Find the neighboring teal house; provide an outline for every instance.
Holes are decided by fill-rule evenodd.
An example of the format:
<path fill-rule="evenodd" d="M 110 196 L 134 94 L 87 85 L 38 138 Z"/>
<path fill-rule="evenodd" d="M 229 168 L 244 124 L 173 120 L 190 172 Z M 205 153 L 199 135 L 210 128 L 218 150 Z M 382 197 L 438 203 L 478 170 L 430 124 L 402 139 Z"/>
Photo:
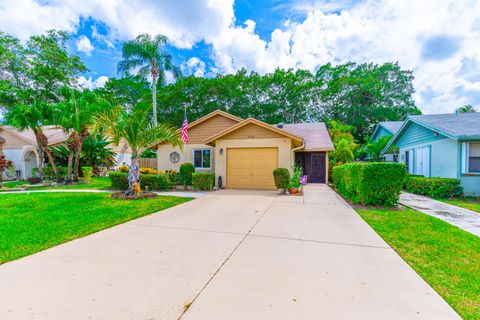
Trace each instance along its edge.
<path fill-rule="evenodd" d="M 375 142 L 379 139 L 385 136 L 394 136 L 398 131 L 401 127 L 404 121 L 390 121 L 386 122 L 379 122 L 374 131 L 370 137 L 371 142 Z M 385 161 L 393 162 L 391 161 L 397 161 L 397 155 L 393 153 L 384 153 L 383 156 Z"/>
<path fill-rule="evenodd" d="M 466 195 L 480 195 L 480 113 L 462 113 L 458 114 L 419 115 L 409 116 L 383 151 L 388 150 L 389 146 L 393 144 L 399 149 L 399 162 L 406 163 L 409 173 L 421 175 L 428 177 L 460 178 Z"/>

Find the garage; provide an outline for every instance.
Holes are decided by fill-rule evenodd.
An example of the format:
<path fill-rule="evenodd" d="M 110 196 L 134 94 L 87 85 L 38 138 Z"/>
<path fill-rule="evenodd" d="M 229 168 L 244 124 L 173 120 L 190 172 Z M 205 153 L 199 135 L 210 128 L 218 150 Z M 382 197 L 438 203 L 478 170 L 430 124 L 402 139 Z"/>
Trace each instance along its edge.
<path fill-rule="evenodd" d="M 272 171 L 278 167 L 278 148 L 227 148 L 227 188 L 240 189 L 275 189 L 275 186 Z"/>

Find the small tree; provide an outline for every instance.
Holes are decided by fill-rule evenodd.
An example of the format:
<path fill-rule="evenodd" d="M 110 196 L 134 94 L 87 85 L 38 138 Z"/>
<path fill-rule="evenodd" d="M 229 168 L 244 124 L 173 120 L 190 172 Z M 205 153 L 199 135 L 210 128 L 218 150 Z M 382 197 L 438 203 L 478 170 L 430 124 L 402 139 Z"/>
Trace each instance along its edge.
<path fill-rule="evenodd" d="M 180 183 L 184 186 L 185 190 L 187 190 L 187 186 L 192 184 L 192 175 L 195 171 L 195 166 L 191 163 L 183 163 L 180 167 L 178 176 L 179 178 Z"/>
<path fill-rule="evenodd" d="M 381 153 L 388 143 L 392 137 L 393 136 L 385 136 L 378 139 L 378 140 L 374 142 L 367 139 L 366 143 L 360 150 L 361 153 L 368 155 L 370 161 L 376 162 L 380 161 L 381 155 Z"/>
<path fill-rule="evenodd" d="M 352 161 L 354 158 L 353 152 L 352 152 L 349 141 L 347 140 L 341 140 L 336 144 L 335 149 L 336 150 L 332 153 L 332 157 L 338 162 L 345 163 Z"/>
<path fill-rule="evenodd" d="M 285 193 L 288 188 L 290 181 L 290 173 L 288 169 L 286 168 L 278 168 L 273 171 L 273 174 L 276 188 L 284 191 L 282 192 Z"/>
<path fill-rule="evenodd" d="M 0 155 L 0 187 L 2 186 L 3 178 L 3 172 L 4 170 L 9 168 L 13 165 L 12 161 L 8 160 L 6 160 L 5 155 L 1 154 Z"/>
<path fill-rule="evenodd" d="M 175 146 L 182 146 L 181 140 L 174 127 L 166 124 L 155 125 L 150 122 L 148 117 L 150 110 L 146 104 L 138 104 L 129 112 L 119 106 L 108 110 L 95 117 L 93 122 L 92 131 L 99 131 L 103 130 L 105 134 L 111 137 L 112 143 L 118 145 L 121 141 L 125 141 L 129 146 L 132 153 L 128 176 L 129 186 L 126 195 L 135 194 L 134 186 L 140 187 L 139 178 L 140 174 L 138 161 L 140 153 L 149 145 L 153 143 L 161 143 L 165 142 Z"/>

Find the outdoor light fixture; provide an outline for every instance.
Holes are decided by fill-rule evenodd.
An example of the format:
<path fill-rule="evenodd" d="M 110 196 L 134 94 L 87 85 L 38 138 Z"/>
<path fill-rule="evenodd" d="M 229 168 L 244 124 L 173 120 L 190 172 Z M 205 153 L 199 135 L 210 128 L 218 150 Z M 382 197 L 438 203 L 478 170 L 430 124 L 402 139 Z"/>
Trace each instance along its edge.
<path fill-rule="evenodd" d="M 439 133 L 438 132 L 434 132 L 434 136 L 437 137 L 438 137 Z"/>
<path fill-rule="evenodd" d="M 219 153 L 221 156 L 223 153 L 223 148 L 220 148 Z"/>

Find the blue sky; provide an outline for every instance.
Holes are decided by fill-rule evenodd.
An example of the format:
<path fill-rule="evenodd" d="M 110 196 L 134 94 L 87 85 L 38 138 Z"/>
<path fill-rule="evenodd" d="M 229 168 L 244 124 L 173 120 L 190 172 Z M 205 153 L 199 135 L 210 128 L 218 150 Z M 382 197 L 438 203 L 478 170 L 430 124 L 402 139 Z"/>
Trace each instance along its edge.
<path fill-rule="evenodd" d="M 72 34 L 70 51 L 79 54 L 90 70 L 79 79 L 82 85 L 90 87 L 100 86 L 110 77 L 117 76 L 116 66 L 121 57 L 121 43 L 143 32 L 167 35 L 171 40 L 168 50 L 173 54 L 176 64 L 182 67 L 183 73 L 211 77 L 217 73 L 230 73 L 242 68 L 263 73 L 270 72 L 276 68 L 301 68 L 313 70 L 326 63 L 343 63 L 348 61 L 381 63 L 398 61 L 402 67 L 414 71 L 415 101 L 424 113 L 438 113 L 451 112 L 467 102 L 480 107 L 480 0 L 381 0 L 371 1 L 349 0 L 287 0 L 178 0 L 174 1 L 126 0 L 2 0 L 0 7 L 0 30 L 11 33 L 24 40 L 30 36 L 51 29 L 64 29 Z"/>

